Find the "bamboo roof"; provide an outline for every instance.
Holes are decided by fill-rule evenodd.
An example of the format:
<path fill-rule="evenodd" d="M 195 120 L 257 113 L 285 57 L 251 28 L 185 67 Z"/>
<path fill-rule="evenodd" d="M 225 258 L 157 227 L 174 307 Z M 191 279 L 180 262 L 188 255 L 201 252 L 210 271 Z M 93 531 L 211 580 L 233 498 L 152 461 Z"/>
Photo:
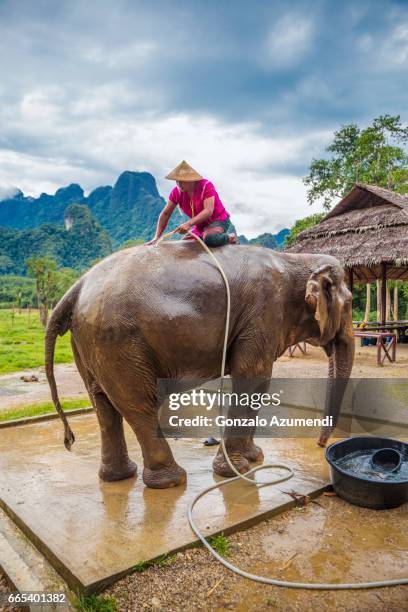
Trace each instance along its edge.
<path fill-rule="evenodd" d="M 346 268 L 352 268 L 357 282 L 369 282 L 381 277 L 381 264 L 387 263 L 387 278 L 408 280 L 408 197 L 376 186 L 356 184 L 350 192 L 332 209 L 320 223 L 301 232 L 292 246 L 286 248 L 285 251 L 295 253 L 327 254 L 337 257 Z"/>

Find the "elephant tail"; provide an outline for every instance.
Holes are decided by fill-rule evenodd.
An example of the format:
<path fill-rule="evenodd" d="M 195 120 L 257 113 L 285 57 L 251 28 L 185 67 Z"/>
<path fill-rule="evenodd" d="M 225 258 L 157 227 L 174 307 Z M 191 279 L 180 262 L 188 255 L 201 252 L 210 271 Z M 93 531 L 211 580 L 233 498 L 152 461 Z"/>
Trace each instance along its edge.
<path fill-rule="evenodd" d="M 75 441 L 75 437 L 69 425 L 65 414 L 61 406 L 58 394 L 54 373 L 54 355 L 57 336 L 62 336 L 71 328 L 72 314 L 81 286 L 81 279 L 72 286 L 55 307 L 52 313 L 47 326 L 45 338 L 45 371 L 51 393 L 52 400 L 57 411 L 64 425 L 64 444 L 67 450 L 71 450 L 72 445 Z"/>

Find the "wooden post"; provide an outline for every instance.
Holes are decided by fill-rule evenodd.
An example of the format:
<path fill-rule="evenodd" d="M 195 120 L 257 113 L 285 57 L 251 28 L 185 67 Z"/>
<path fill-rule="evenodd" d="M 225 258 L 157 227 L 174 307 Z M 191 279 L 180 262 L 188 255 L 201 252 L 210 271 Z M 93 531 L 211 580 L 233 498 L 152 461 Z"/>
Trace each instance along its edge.
<path fill-rule="evenodd" d="M 391 294 L 389 284 L 389 282 L 387 282 L 386 303 L 386 321 L 390 321 L 391 319 Z"/>
<path fill-rule="evenodd" d="M 353 294 L 353 270 L 351 267 L 348 272 L 349 278 L 349 289 Z"/>
<path fill-rule="evenodd" d="M 386 309 L 387 293 L 387 289 L 386 280 L 387 276 L 386 263 L 382 262 L 381 267 L 381 323 L 383 326 L 386 322 Z"/>
<path fill-rule="evenodd" d="M 398 281 L 395 282 L 394 290 L 394 294 L 393 313 L 393 317 L 394 321 L 398 321 L 399 314 L 398 311 Z"/>
<path fill-rule="evenodd" d="M 367 282 L 366 289 L 366 305 L 365 312 L 364 321 L 368 322 L 370 317 L 371 307 L 371 284 Z"/>

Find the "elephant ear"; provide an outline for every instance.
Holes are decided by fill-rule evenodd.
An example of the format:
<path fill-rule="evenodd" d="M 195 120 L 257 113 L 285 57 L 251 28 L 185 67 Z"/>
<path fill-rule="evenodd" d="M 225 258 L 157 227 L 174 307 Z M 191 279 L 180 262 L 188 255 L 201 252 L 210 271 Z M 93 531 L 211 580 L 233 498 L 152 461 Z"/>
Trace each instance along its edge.
<path fill-rule="evenodd" d="M 339 295 L 339 289 L 336 283 L 336 276 L 331 265 L 327 264 L 320 267 L 313 272 L 307 281 L 305 299 L 310 308 L 313 310 L 320 329 L 320 344 L 325 345 L 334 338 L 340 326 L 341 320 L 341 301 Z"/>

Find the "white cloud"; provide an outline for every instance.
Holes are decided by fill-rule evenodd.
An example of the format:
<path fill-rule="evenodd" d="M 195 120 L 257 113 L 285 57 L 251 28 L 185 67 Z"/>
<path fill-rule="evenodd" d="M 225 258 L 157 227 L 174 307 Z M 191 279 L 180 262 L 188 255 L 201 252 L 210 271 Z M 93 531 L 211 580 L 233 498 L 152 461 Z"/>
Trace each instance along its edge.
<path fill-rule="evenodd" d="M 372 36 L 367 33 L 365 33 L 358 37 L 358 38 L 356 42 L 357 48 L 364 52 L 368 52 L 372 50 L 374 45 L 374 41 Z"/>
<path fill-rule="evenodd" d="M 264 134 L 257 123 L 227 124 L 208 116 L 194 117 L 186 113 L 155 118 L 141 115 L 128 122 L 111 118 L 78 120 L 71 125 L 60 121 L 50 126 L 50 133 L 44 133 L 44 122 L 21 126 L 24 134 L 28 128 L 31 136 L 46 140 L 47 157 L 0 150 L 0 185 L 8 182 L 19 187 L 27 194 L 36 195 L 43 191 L 53 192 L 59 187 L 70 182 L 78 182 L 88 191 L 102 184 L 115 181 L 119 173 L 126 169 L 150 171 L 157 179 L 160 191 L 166 198 L 173 184 L 161 178 L 184 157 L 214 183 L 238 227 L 238 231 L 253 236 L 265 231 L 274 231 L 290 224 L 298 217 L 309 213 L 301 178 L 293 176 L 284 170 L 309 158 L 310 150 L 323 140 L 325 133 L 313 132 L 303 136 L 273 137 Z"/>
<path fill-rule="evenodd" d="M 277 21 L 269 31 L 264 48 L 264 54 L 260 61 L 267 67 L 280 70 L 291 68 L 303 60 L 305 56 L 312 48 L 315 28 L 312 20 L 304 14 L 290 12 Z"/>
<path fill-rule="evenodd" d="M 408 20 L 407 16 L 398 15 L 392 19 L 393 25 L 384 32 L 379 33 L 376 38 L 367 34 L 363 35 L 358 41 L 357 46 L 368 55 L 369 61 L 367 65 L 367 69 L 376 73 L 394 74 L 400 72 L 401 85 L 406 79 L 405 71 L 408 65 Z M 398 21 L 397 25 L 394 24 Z"/>
<path fill-rule="evenodd" d="M 42 122 L 48 123 L 56 119 L 58 114 L 58 102 L 63 96 L 63 91 L 56 87 L 49 87 L 42 89 L 38 88 L 29 92 L 24 95 L 21 102 L 20 109 L 22 120 L 28 123 L 34 122 L 37 126 L 38 130 L 38 122 L 44 123 Z"/>
<path fill-rule="evenodd" d="M 366 18 L 367 14 L 372 10 L 372 6 L 370 6 L 370 0 L 368 3 L 364 0 L 359 0 L 359 3 L 353 2 L 348 6 L 346 5 L 344 8 L 349 22 L 354 26 L 358 25 L 362 20 Z"/>
<path fill-rule="evenodd" d="M 4 185 L 0 185 L 0 201 L 8 198 L 12 198 L 14 196 L 18 193 L 18 188 L 12 185 L 2 184 Z"/>
<path fill-rule="evenodd" d="M 80 96 L 71 100 L 67 106 L 67 112 L 72 114 L 76 119 L 94 117 L 103 117 L 120 113 L 121 109 L 139 108 L 148 106 L 150 98 L 143 90 L 132 89 L 127 83 L 119 82 L 114 83 L 107 83 L 90 87 L 86 87 L 82 89 Z"/>
<path fill-rule="evenodd" d="M 404 22 L 395 27 L 388 40 L 385 48 L 387 53 L 387 57 L 390 62 L 400 66 L 408 64 L 408 23 Z"/>
<path fill-rule="evenodd" d="M 153 41 L 146 40 L 135 43 L 121 45 L 116 48 L 106 48 L 100 45 L 85 46 L 82 50 L 83 57 L 92 63 L 101 64 L 105 67 L 112 68 L 119 67 L 122 69 L 133 66 L 151 59 L 158 49 L 157 44 Z"/>
<path fill-rule="evenodd" d="M 408 57 L 408 26 L 404 9 L 393 12 L 386 7 L 374 17 L 369 0 L 339 6 L 330 13 L 320 1 L 314 8 L 305 3 L 286 3 L 286 15 L 268 22 L 271 11 L 276 16 L 285 3 L 265 3 L 265 11 L 246 3 L 238 3 L 233 15 L 225 2 L 209 10 L 205 3 L 196 6 L 186 0 L 176 3 L 158 2 L 159 6 L 125 0 L 115 3 L 103 0 L 96 7 L 78 0 L 63 0 L 55 6 L 47 0 L 17 11 L 12 0 L 0 4 L 0 53 L 7 63 L 0 87 L 0 184 L 8 188 L 15 185 L 29 194 L 49 193 L 70 182 L 78 182 L 88 191 L 99 185 L 113 183 L 122 170 L 147 170 L 157 177 L 161 193 L 166 196 L 172 184 L 161 178 L 184 157 L 215 183 L 240 232 L 254 235 L 289 223 L 316 210 L 308 208 L 301 178 L 313 156 L 320 157 L 338 124 L 353 121 L 359 123 L 395 107 L 404 118 L 404 79 Z M 341 37 L 337 29 L 344 27 Z"/>
<path fill-rule="evenodd" d="M 97 171 L 81 167 L 62 159 L 49 157 L 44 158 L 37 156 L 0 149 L 0 200 L 5 198 L 4 194 L 12 190 L 16 192 L 19 188 L 26 195 L 37 197 L 43 192 L 53 194 L 60 187 L 73 182 L 78 182 L 83 185 L 88 183 L 97 186 L 100 182 L 102 177 Z"/>

